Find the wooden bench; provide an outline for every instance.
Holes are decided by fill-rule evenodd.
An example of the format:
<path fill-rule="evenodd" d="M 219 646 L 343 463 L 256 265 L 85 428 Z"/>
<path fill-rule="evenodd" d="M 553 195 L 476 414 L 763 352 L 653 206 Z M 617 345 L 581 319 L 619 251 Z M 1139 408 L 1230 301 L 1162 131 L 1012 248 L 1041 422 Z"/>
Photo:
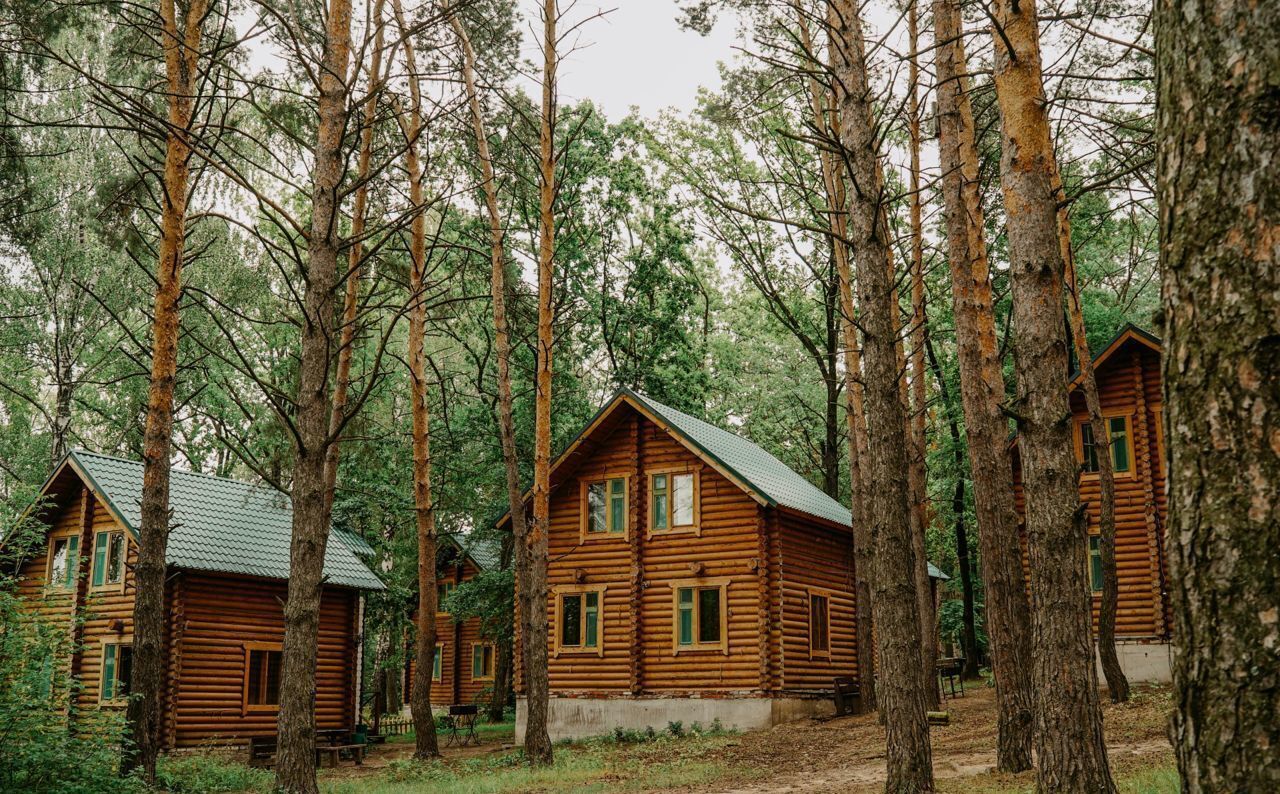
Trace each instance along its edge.
<path fill-rule="evenodd" d="M 851 677 L 834 677 L 833 682 L 833 694 L 835 705 L 835 716 L 844 716 L 855 712 L 859 696 L 859 690 L 857 682 Z"/>
<path fill-rule="evenodd" d="M 324 760 L 328 759 L 328 767 L 337 767 L 342 753 L 346 752 L 350 753 L 356 765 L 362 765 L 364 757 L 365 745 L 359 744 L 334 744 L 330 745 L 316 745 L 316 760 L 317 766 L 324 766 Z"/>

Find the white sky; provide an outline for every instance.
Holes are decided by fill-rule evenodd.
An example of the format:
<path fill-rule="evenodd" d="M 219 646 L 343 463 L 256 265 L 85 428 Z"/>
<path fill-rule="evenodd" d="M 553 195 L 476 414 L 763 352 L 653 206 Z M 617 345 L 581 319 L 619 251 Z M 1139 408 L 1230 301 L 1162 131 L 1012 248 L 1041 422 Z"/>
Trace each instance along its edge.
<path fill-rule="evenodd" d="M 606 10 L 605 16 L 587 21 L 576 31 L 577 49 L 562 62 L 559 78 L 560 100 L 565 104 L 589 98 L 599 105 L 611 121 L 620 120 L 635 105 L 643 116 L 654 117 L 662 108 L 673 107 L 686 112 L 693 108 L 699 86 L 719 86 L 717 62 L 733 60 L 736 26 L 732 18 L 722 18 L 708 37 L 679 28 L 676 0 L 580 0 L 575 4 L 562 0 L 561 9 L 565 15 L 564 28 Z M 540 0 L 520 0 L 525 19 L 522 56 L 540 65 L 541 61 L 537 43 L 541 33 L 540 26 Z"/>

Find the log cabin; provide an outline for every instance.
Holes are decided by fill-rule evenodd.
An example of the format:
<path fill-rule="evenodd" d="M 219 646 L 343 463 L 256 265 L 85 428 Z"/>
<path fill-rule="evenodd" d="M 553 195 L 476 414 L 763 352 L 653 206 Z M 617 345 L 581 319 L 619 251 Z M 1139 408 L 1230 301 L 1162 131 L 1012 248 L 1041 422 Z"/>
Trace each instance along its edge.
<path fill-rule="evenodd" d="M 439 608 L 436 614 L 436 650 L 432 672 L 431 701 L 433 708 L 476 703 L 490 691 L 494 683 L 497 663 L 497 648 L 492 639 L 483 635 L 480 618 L 474 617 L 457 622 L 448 611 Z M 437 604 L 442 604 L 458 585 L 472 579 L 484 571 L 497 570 L 501 551 L 492 544 L 477 538 L 470 538 L 460 541 L 451 535 L 441 535 L 437 571 Z M 406 648 L 403 687 L 404 692 L 411 692 L 415 666 L 415 648 L 411 639 Z M 416 626 L 417 610 L 411 614 L 411 623 Z"/>
<path fill-rule="evenodd" d="M 1111 452 L 1115 484 L 1116 553 L 1119 590 L 1116 627 L 1117 653 L 1127 677 L 1135 681 L 1169 681 L 1172 611 L 1166 584 L 1168 573 L 1165 554 L 1166 498 L 1161 362 L 1162 340 L 1133 325 L 1128 325 L 1096 355 L 1093 362 L 1103 414 L 1111 432 Z M 1088 580 L 1091 588 L 1095 631 L 1101 599 L 1102 568 L 1098 545 L 1100 497 L 1096 455 L 1106 454 L 1094 440 L 1078 373 L 1070 383 L 1074 451 L 1080 467 L 1079 490 L 1088 520 Z M 1025 507 L 1016 435 L 1012 447 L 1015 501 L 1021 522 Z"/>
<path fill-rule="evenodd" d="M 169 498 L 174 520 L 167 551 L 165 689 L 161 706 L 162 742 L 165 749 L 214 744 L 243 744 L 249 737 L 276 733 L 292 513 L 288 497 L 271 487 L 173 469 Z M 143 472 L 143 463 L 76 450 L 68 454 L 43 486 L 36 514 L 46 528 L 42 539 L 19 565 L 19 595 L 33 619 L 64 626 L 72 635 L 65 658 L 51 659 L 51 699 L 76 698 L 79 709 L 122 710 L 127 703 L 132 656 L 134 581 Z M 371 549 L 360 538 L 334 529 L 326 550 L 316 678 L 316 716 L 318 729 L 353 729 L 358 719 L 359 648 L 364 593 L 384 588 L 360 557 Z"/>
<path fill-rule="evenodd" d="M 552 739 L 600 735 L 617 728 L 664 728 L 671 721 L 751 729 L 830 710 L 834 676 L 857 676 L 851 512 L 753 442 L 625 388 L 615 395 L 552 464 L 547 613 L 550 692 L 548 720 Z M 523 735 L 526 705 L 517 650 L 517 742 Z"/>

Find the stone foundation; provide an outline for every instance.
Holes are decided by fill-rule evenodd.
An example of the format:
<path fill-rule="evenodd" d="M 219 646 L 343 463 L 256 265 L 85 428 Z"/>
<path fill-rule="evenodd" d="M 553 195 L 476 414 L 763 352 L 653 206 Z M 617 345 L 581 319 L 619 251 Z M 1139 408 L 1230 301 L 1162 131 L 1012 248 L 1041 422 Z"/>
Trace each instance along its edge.
<path fill-rule="evenodd" d="M 1129 683 L 1171 683 L 1172 652 L 1171 645 L 1165 641 L 1122 640 L 1116 642 L 1117 655 L 1122 669 Z M 1100 662 L 1096 665 L 1100 685 L 1105 681 Z"/>
<path fill-rule="evenodd" d="M 639 730 L 651 727 L 656 731 L 664 731 L 670 722 L 680 721 L 686 729 L 697 723 L 709 728 L 717 719 L 725 729 L 748 730 L 764 728 L 783 722 L 834 713 L 834 705 L 830 696 L 788 696 L 772 697 L 750 696 L 706 697 L 668 696 L 566 697 L 553 695 L 548 702 L 548 731 L 552 740 L 584 738 L 609 734 L 616 728 Z M 516 710 L 515 743 L 523 743 L 527 713 L 526 698 L 518 697 Z"/>

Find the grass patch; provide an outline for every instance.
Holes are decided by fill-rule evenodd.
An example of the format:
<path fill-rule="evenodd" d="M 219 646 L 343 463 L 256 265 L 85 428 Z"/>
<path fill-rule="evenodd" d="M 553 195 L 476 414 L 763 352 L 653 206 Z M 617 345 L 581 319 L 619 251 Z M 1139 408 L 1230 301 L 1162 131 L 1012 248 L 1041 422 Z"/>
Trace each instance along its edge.
<path fill-rule="evenodd" d="M 1156 766 L 1119 770 L 1113 765 L 1113 774 L 1119 794 L 1181 794 L 1180 778 L 1175 766 L 1162 761 Z M 957 778 L 938 781 L 940 791 L 970 794 L 1029 794 L 1035 791 L 1034 772 L 1026 772 L 1015 777 L 1001 774 L 983 775 L 971 778 Z"/>
<path fill-rule="evenodd" d="M 269 792 L 274 782 L 273 773 L 267 769 L 257 768 L 214 756 L 194 754 L 170 757 L 160 757 L 156 771 L 158 788 L 171 794 L 215 794 L 219 792 Z"/>
<path fill-rule="evenodd" d="M 514 719 L 496 723 L 478 721 L 475 727 L 475 735 L 482 740 L 496 740 L 514 737 Z M 405 733 L 388 737 L 387 742 L 392 744 L 413 743 L 416 739 L 416 732 L 411 729 Z M 442 744 L 449 733 L 446 729 L 437 725 L 437 735 Z"/>

